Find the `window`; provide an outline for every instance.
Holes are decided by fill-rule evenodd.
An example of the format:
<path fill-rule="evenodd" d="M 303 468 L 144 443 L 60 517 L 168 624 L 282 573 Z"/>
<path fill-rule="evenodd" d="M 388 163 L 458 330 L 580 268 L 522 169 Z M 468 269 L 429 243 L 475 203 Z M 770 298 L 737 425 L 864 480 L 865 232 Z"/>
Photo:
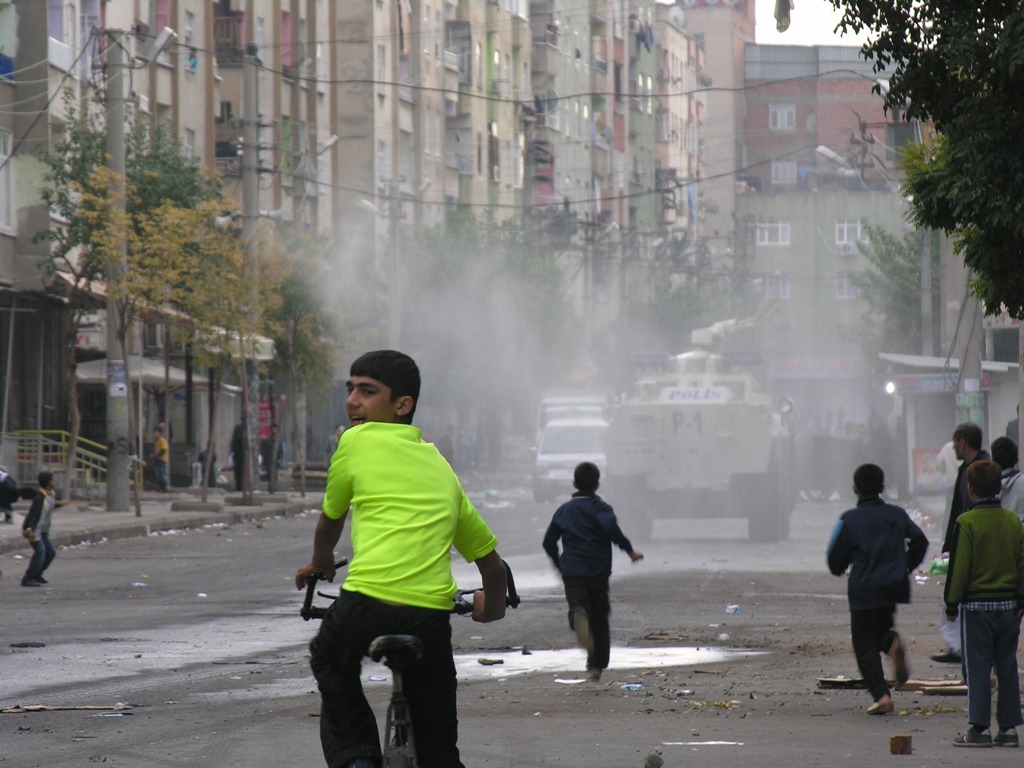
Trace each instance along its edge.
<path fill-rule="evenodd" d="M 771 168 L 771 181 L 773 185 L 796 185 L 798 173 L 796 161 L 772 161 Z"/>
<path fill-rule="evenodd" d="M 767 276 L 766 287 L 766 298 L 770 300 L 785 300 L 791 298 L 791 285 L 789 273 L 777 272 Z"/>
<path fill-rule="evenodd" d="M 854 300 L 860 298 L 860 288 L 854 284 L 849 272 L 839 272 L 836 277 L 836 298 L 842 300 Z"/>
<path fill-rule="evenodd" d="M 432 12 L 429 5 L 423 5 L 423 27 L 421 35 L 423 42 L 423 52 L 425 56 L 430 56 L 431 52 L 430 48 L 432 36 L 431 32 Z"/>
<path fill-rule="evenodd" d="M 13 135 L 10 131 L 0 130 L 0 228 L 9 229 L 13 227 L 13 198 L 12 167 L 11 156 Z"/>
<path fill-rule="evenodd" d="M 194 38 L 195 16 L 193 12 L 186 11 L 184 25 L 184 42 L 187 47 L 190 47 L 194 45 Z"/>
<path fill-rule="evenodd" d="M 195 158 L 195 131 L 191 129 L 186 129 L 184 135 L 184 153 L 187 158 L 191 159 Z"/>
<path fill-rule="evenodd" d="M 423 145 L 424 154 L 429 156 L 432 151 L 433 135 L 432 137 L 433 125 L 433 107 L 426 106 L 423 122 L 423 134 L 424 138 Z"/>
<path fill-rule="evenodd" d="M 788 220 L 766 222 L 757 224 L 757 244 L 767 246 L 789 245 L 791 241 L 790 238 L 790 224 Z"/>
<path fill-rule="evenodd" d="M 848 245 L 855 247 L 857 243 L 866 241 L 866 238 L 862 237 L 861 230 L 861 223 L 859 219 L 837 219 L 835 225 L 835 244 L 839 246 Z"/>
<path fill-rule="evenodd" d="M 387 53 L 385 45 L 377 45 L 377 69 L 376 82 L 378 95 L 385 95 L 385 87 L 387 80 Z"/>
<path fill-rule="evenodd" d="M 796 110 L 794 104 L 791 103 L 787 104 L 769 104 L 769 126 L 771 131 L 784 131 L 795 130 L 796 124 Z"/>

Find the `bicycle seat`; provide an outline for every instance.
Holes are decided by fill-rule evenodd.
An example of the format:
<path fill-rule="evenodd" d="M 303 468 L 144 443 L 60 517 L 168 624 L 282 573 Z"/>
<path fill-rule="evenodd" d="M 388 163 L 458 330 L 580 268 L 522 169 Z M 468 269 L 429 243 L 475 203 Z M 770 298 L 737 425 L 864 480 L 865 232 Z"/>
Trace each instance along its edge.
<path fill-rule="evenodd" d="M 376 638 L 371 642 L 367 653 L 376 663 L 383 659 L 386 666 L 393 669 L 401 669 L 421 659 L 425 651 L 423 643 L 419 638 L 411 635 L 384 635 Z"/>

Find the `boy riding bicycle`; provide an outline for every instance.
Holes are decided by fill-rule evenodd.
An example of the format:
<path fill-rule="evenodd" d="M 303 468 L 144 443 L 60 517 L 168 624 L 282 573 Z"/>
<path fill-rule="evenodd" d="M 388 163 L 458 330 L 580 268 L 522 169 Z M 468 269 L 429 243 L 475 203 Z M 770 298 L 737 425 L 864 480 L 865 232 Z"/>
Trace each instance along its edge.
<path fill-rule="evenodd" d="M 422 768 L 462 768 L 457 745 L 456 676 L 451 643 L 450 610 L 457 587 L 451 572 L 451 547 L 479 568 L 484 589 L 474 594 L 473 619 L 484 623 L 504 618 L 506 574 L 491 531 L 464 494 L 458 478 L 434 446 L 423 441 L 420 431 L 411 424 L 420 390 L 420 373 L 414 361 L 399 351 L 383 350 L 364 354 L 351 365 L 346 408 L 352 427 L 343 433 L 329 468 L 323 509 L 315 530 L 312 561 L 297 570 L 295 584 L 301 590 L 315 573 L 334 580 L 334 553 L 351 506 L 352 558 L 341 591 L 311 643 L 311 663 L 322 697 L 320 729 L 322 747 L 329 768 L 372 768 L 382 761 L 376 719 L 361 688 L 361 661 L 374 637 L 386 634 L 411 634 L 424 641 L 424 659 L 404 671 L 405 692 L 409 701 L 419 763 Z"/>

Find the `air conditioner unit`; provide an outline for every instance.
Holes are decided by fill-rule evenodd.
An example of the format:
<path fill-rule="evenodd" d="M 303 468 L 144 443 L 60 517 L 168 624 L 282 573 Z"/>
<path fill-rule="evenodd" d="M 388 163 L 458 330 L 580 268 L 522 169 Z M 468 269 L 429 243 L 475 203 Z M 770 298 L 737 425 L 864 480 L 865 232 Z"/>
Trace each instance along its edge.
<path fill-rule="evenodd" d="M 856 246 L 852 243 L 842 243 L 839 247 L 840 253 L 845 256 L 851 256 L 856 254 L 857 250 Z"/>

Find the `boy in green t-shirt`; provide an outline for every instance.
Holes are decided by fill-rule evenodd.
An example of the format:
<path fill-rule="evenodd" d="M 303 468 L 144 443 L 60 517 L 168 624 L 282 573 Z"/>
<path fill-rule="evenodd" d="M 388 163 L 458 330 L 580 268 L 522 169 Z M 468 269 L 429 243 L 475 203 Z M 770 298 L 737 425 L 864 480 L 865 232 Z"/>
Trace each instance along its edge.
<path fill-rule="evenodd" d="M 381 750 L 376 720 L 361 688 L 361 663 L 371 641 L 382 634 L 413 634 L 425 643 L 425 657 L 402 673 L 409 704 L 420 765 L 461 767 L 457 743 L 456 678 L 451 642 L 450 611 L 456 586 L 451 570 L 451 548 L 479 567 L 483 588 L 474 594 L 473 620 L 486 622 L 502 619 L 505 612 L 506 573 L 493 534 L 466 497 L 456 476 L 434 445 L 423 441 L 420 430 L 411 425 L 421 384 L 416 362 L 399 351 L 383 350 L 364 354 L 351 365 L 346 408 L 352 426 L 342 434 L 330 465 L 322 513 L 315 530 L 312 559 L 296 572 L 295 584 L 301 590 L 315 573 L 334 580 L 334 550 L 351 511 L 352 559 L 338 599 L 331 607 L 311 645 L 311 665 L 322 694 L 321 743 L 328 766 L 371 768 L 381 762 Z"/>

